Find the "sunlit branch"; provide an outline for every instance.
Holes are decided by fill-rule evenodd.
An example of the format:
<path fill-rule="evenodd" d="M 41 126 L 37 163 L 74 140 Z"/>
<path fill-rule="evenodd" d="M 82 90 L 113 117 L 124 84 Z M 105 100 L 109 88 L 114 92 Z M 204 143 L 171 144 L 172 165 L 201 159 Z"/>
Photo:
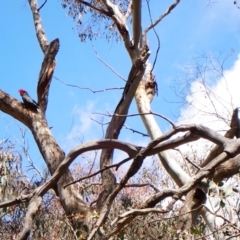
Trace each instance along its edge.
<path fill-rule="evenodd" d="M 114 220 L 111 224 L 112 225 L 116 224 L 119 220 L 124 218 L 129 217 L 145 215 L 151 213 L 159 213 L 161 214 L 166 213 L 172 211 L 172 209 L 168 210 L 166 210 L 155 208 L 145 208 L 143 209 L 131 209 L 131 210 L 124 213 L 120 215 L 115 219 Z M 169 217 L 165 217 L 161 218 L 161 220 L 166 220 L 179 217 L 185 215 L 194 211 L 200 208 L 200 207 L 197 208 L 182 214 L 178 214 L 174 216 Z M 158 222 L 159 220 L 159 219 L 157 220 Z M 155 219 L 154 221 L 156 221 Z"/>
<path fill-rule="evenodd" d="M 128 6 L 128 8 L 126 12 L 124 17 L 125 19 L 126 22 L 127 20 L 131 14 L 132 12 L 132 0 L 130 0 Z"/>
<path fill-rule="evenodd" d="M 38 9 L 37 0 L 28 0 L 33 15 L 33 19 L 35 27 L 37 38 L 41 48 L 44 53 L 45 53 L 46 49 L 48 45 L 48 43 L 46 35 L 44 31 L 44 30 L 41 19 Z"/>
<path fill-rule="evenodd" d="M 183 131 L 188 130 L 218 144 L 221 144 L 225 146 L 224 149 L 226 151 L 221 154 L 205 167 L 193 178 L 193 180 L 187 183 L 176 192 L 172 193 L 175 199 L 181 198 L 185 194 L 191 190 L 196 184 L 200 183 L 203 178 L 207 176 L 212 172 L 214 168 L 228 159 L 233 156 L 239 153 L 239 148 L 240 144 L 236 140 L 234 143 L 230 140 L 225 138 L 219 134 L 212 130 L 206 127 L 202 126 L 192 125 L 187 126 L 181 126 L 169 131 L 169 132 L 154 140 L 150 143 L 137 154 L 127 172 L 120 182 L 118 186 L 116 186 L 112 193 L 108 197 L 103 206 L 98 220 L 95 226 L 89 236 L 89 240 L 93 239 L 94 236 L 105 220 L 110 210 L 111 205 L 116 196 L 126 184 L 128 180 L 138 172 L 143 162 L 146 157 L 156 145 L 170 138 L 179 131 Z M 151 198 L 152 199 L 147 202 L 145 207 L 151 207 L 158 203 L 162 197 L 161 193 L 160 196 Z"/>
<path fill-rule="evenodd" d="M 126 21 L 118 6 L 110 1 L 108 0 L 102 0 L 103 3 L 111 14 L 111 17 L 114 22 L 116 25 L 119 32 L 123 39 L 125 46 L 126 49 L 131 57 L 132 62 L 135 59 L 134 54 L 134 50 L 133 52 L 131 38 L 129 32 L 127 28 Z"/>

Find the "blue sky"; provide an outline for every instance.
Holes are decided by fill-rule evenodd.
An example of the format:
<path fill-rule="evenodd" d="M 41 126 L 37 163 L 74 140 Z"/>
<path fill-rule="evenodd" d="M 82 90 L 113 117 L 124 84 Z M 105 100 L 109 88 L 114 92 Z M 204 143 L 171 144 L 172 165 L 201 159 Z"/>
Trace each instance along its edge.
<path fill-rule="evenodd" d="M 204 53 L 216 56 L 221 52 L 223 57 L 229 53 L 233 53 L 224 65 L 226 69 L 230 69 L 237 60 L 240 52 L 240 10 L 233 5 L 232 1 L 224 0 L 208 5 L 209 0 L 198 0 L 194 1 L 182 1 L 156 28 L 161 41 L 161 47 L 154 73 L 158 82 L 159 94 L 154 100 L 152 106 L 153 111 L 162 114 L 175 121 L 182 111 L 178 104 L 172 103 L 179 101 L 172 89 L 186 65 L 196 63 L 195 58 Z M 122 76 L 126 79 L 131 66 L 130 60 L 125 50 L 122 42 L 111 41 L 107 42 L 101 37 L 96 41 L 83 43 L 78 39 L 75 22 L 67 14 L 66 10 L 62 9 L 59 1 L 49 1 L 41 11 L 41 15 L 45 31 L 49 41 L 60 38 L 60 48 L 57 58 L 57 63 L 54 76 L 67 83 L 94 89 L 103 89 L 111 87 L 124 87 L 124 82 L 103 65 L 97 58 L 93 46 L 99 56 Z M 8 1 L 3 1 L 0 8 L 1 34 L 0 61 L 0 88 L 20 100 L 18 89 L 23 88 L 36 100 L 36 89 L 38 76 L 43 58 L 42 53 L 36 38 L 31 12 L 27 1 L 18 2 Z M 102 116 L 90 114 L 97 112 L 113 111 L 121 95 L 121 90 L 109 91 L 94 94 L 87 90 L 83 90 L 68 87 L 53 79 L 50 92 L 47 114 L 49 125 L 53 126 L 52 131 L 58 142 L 67 152 L 81 141 L 87 141 L 103 138 L 101 126 L 90 120 L 90 116 L 101 122 Z M 9 138 L 20 141 L 19 126 L 26 128 L 13 119 L 0 112 L 0 139 Z M 153 20 L 163 13 L 172 2 L 168 1 L 157 3 L 150 1 Z M 133 133 L 123 129 L 120 139 L 132 141 L 136 144 L 146 143 L 148 139 Z M 29 132 L 28 140 L 32 157 L 40 162 L 41 157 Z M 127 125 L 140 131 L 146 132 L 139 118 L 135 117 L 128 120 Z M 149 35 L 149 44 L 152 53 L 149 60 L 153 61 L 157 44 L 155 35 L 152 31 Z M 150 22 L 146 9 L 145 1 L 143 7 L 144 17 L 143 30 Z M 170 127 L 162 120 L 158 119 L 163 132 Z M 136 113 L 135 101 L 128 113 Z M 209 79 L 210 84 L 217 84 L 218 78 Z M 110 118 L 104 117 L 103 121 L 108 122 Z"/>

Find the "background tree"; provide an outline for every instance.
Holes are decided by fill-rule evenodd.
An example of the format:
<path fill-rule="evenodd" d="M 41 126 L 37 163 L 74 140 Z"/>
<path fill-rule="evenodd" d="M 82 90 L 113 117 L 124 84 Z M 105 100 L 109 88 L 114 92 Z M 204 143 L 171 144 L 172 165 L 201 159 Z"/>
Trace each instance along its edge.
<path fill-rule="evenodd" d="M 52 177 L 40 182 L 39 187 L 32 184 L 30 189 L 35 188 L 30 193 L 19 196 L 1 204 L 2 208 L 21 203 L 27 203 L 27 208 L 23 228 L 18 235 L 18 239 L 26 239 L 30 234 L 35 217 L 39 208 L 44 205 L 45 196 L 49 202 L 54 201 L 53 193 L 48 190 L 53 189 L 67 215 L 75 236 L 90 239 L 98 238 L 102 239 L 117 236 L 123 239 L 126 234 L 132 234 L 131 228 L 137 226 L 131 222 L 137 218 L 138 234 L 143 234 L 140 222 L 144 221 L 151 226 L 151 233 L 153 237 L 166 237 L 168 225 L 176 226 L 171 237 L 179 235 L 190 234 L 189 230 L 197 221 L 198 216 L 201 215 L 215 239 L 222 238 L 222 224 L 217 219 L 224 219 L 205 205 L 208 193 L 213 181 L 217 183 L 223 179 L 238 173 L 236 166 L 238 162 L 239 142 L 233 137 L 238 137 L 238 109 L 233 111 L 232 118 L 228 116 L 227 123 L 231 123 L 224 137 L 217 132 L 203 125 L 187 124 L 178 126 L 162 115 L 153 113 L 150 105 L 157 90 L 157 86 L 153 72 L 157 57 L 154 58 L 152 64 L 149 60 L 150 50 L 148 35 L 150 31 L 155 32 L 158 40 L 157 54 L 160 47 L 160 41 L 155 28 L 167 15 L 177 7 L 180 1 L 176 1 L 168 6 L 165 12 L 153 20 L 149 6 L 149 2 L 135 1 L 62 1 L 62 5 L 79 24 L 79 36 L 82 41 L 95 39 L 100 33 L 108 39 L 115 38 L 124 42 L 125 49 L 129 56 L 131 64 L 124 88 L 120 98 L 112 114 L 107 114 L 111 119 L 106 129 L 104 139 L 83 143 L 73 149 L 66 155 L 53 136 L 46 117 L 49 91 L 56 63 L 55 58 L 59 50 L 59 39 L 48 42 L 40 16 L 43 8 L 38 6 L 36 0 L 29 0 L 38 42 L 44 55 L 37 85 L 37 94 L 39 109 L 33 111 L 5 92 L 0 90 L 0 110 L 13 117 L 29 128 Z M 147 182 L 140 201 L 133 200 L 124 188 L 137 176 L 146 158 L 157 154 L 163 167 L 174 182 L 174 188 L 158 189 L 153 184 L 149 185 L 148 172 L 142 173 Z M 93 194 L 85 190 L 80 192 L 79 185 L 73 183 L 75 173 L 68 168 L 77 157 L 85 152 L 102 149 L 101 155 L 99 160 L 100 188 L 93 188 Z M 193 168 L 187 173 L 180 162 L 170 150 L 201 138 L 205 139 L 217 145 L 205 158 L 201 165 L 191 163 L 197 170 Z M 137 108 L 151 141 L 144 147 L 118 140 L 120 132 L 128 116 L 128 111 L 134 97 L 136 101 Z M 113 149 L 118 149 L 125 152 L 129 156 L 118 163 L 113 163 Z M 155 117 L 161 117 L 169 123 L 172 128 L 163 135 Z M 132 160 L 129 166 L 118 179 L 113 167 L 118 168 L 129 160 Z M 170 221 L 165 224 L 161 224 L 162 214 L 166 217 L 175 218 L 173 211 L 177 212 L 177 224 Z M 192 228 L 192 234 L 206 234 L 202 220 L 199 225 L 202 229 Z M 160 218 L 156 218 L 157 225 L 152 225 L 151 218 L 141 218 L 142 215 L 152 216 L 156 212 Z M 146 27 L 142 25 L 147 12 L 150 20 Z M 86 173 L 84 179 L 91 178 L 91 171 Z M 155 232 L 159 226 L 166 231 Z M 84 16 L 89 17 L 89 22 L 84 23 Z M 230 169 L 227 173 L 222 173 L 225 168 Z M 229 226 L 234 227 L 233 220 Z M 170 201 L 164 200 L 170 196 Z M 180 131 L 185 134 L 179 136 Z M 93 200 L 89 205 L 89 198 Z"/>

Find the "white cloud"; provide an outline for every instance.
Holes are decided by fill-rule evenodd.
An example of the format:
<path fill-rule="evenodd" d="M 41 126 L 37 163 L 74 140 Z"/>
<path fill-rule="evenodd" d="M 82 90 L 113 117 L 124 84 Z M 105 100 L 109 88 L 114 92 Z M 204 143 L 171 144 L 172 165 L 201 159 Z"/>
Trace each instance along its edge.
<path fill-rule="evenodd" d="M 187 106 L 181 110 L 181 115 L 178 121 L 179 124 L 187 123 L 191 123 L 204 124 L 216 130 L 223 130 L 228 128 L 229 123 L 233 109 L 240 106 L 240 53 L 237 59 L 231 68 L 227 70 L 223 71 L 222 77 L 217 72 L 217 79 L 215 74 L 210 74 L 204 75 L 204 79 L 200 78 L 197 79 L 191 84 L 190 93 L 186 96 Z M 211 86 L 211 82 L 215 82 Z"/>
<path fill-rule="evenodd" d="M 67 137 L 67 146 L 71 147 L 76 145 L 76 142 L 78 145 L 81 141 L 84 142 L 91 140 L 93 140 L 97 138 L 100 131 L 100 127 L 96 125 L 96 123 L 90 119 L 95 105 L 96 104 L 92 101 L 88 101 L 85 105 L 80 107 L 76 105 L 73 110 L 73 121 L 71 130 Z"/>
<path fill-rule="evenodd" d="M 240 53 L 231 68 L 224 70 L 222 75 L 216 74 L 206 74 L 204 79 L 199 78 L 192 82 L 190 89 L 190 93 L 186 96 L 187 105 L 182 110 L 177 124 L 202 124 L 223 134 L 228 130 L 233 110 L 237 107 L 240 107 Z M 181 151 L 186 154 L 187 153 L 191 160 L 204 159 L 208 153 L 212 144 L 208 141 L 200 139 L 199 143 L 194 142 L 181 147 Z"/>

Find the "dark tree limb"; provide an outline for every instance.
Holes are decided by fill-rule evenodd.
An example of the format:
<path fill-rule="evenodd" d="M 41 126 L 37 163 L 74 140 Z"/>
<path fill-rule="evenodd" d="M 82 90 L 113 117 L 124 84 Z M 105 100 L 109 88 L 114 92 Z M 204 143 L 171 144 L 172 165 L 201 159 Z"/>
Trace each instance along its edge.
<path fill-rule="evenodd" d="M 54 70 L 55 66 L 55 58 L 58 52 L 59 48 L 59 39 L 54 39 L 48 46 L 46 50 L 39 77 L 37 89 L 38 101 L 40 108 L 41 109 L 44 114 L 45 112 L 47 107 L 49 90 Z"/>
<path fill-rule="evenodd" d="M 47 2 L 47 0 L 45 0 L 43 4 L 38 8 L 38 11 L 40 11 L 44 6 Z"/>

